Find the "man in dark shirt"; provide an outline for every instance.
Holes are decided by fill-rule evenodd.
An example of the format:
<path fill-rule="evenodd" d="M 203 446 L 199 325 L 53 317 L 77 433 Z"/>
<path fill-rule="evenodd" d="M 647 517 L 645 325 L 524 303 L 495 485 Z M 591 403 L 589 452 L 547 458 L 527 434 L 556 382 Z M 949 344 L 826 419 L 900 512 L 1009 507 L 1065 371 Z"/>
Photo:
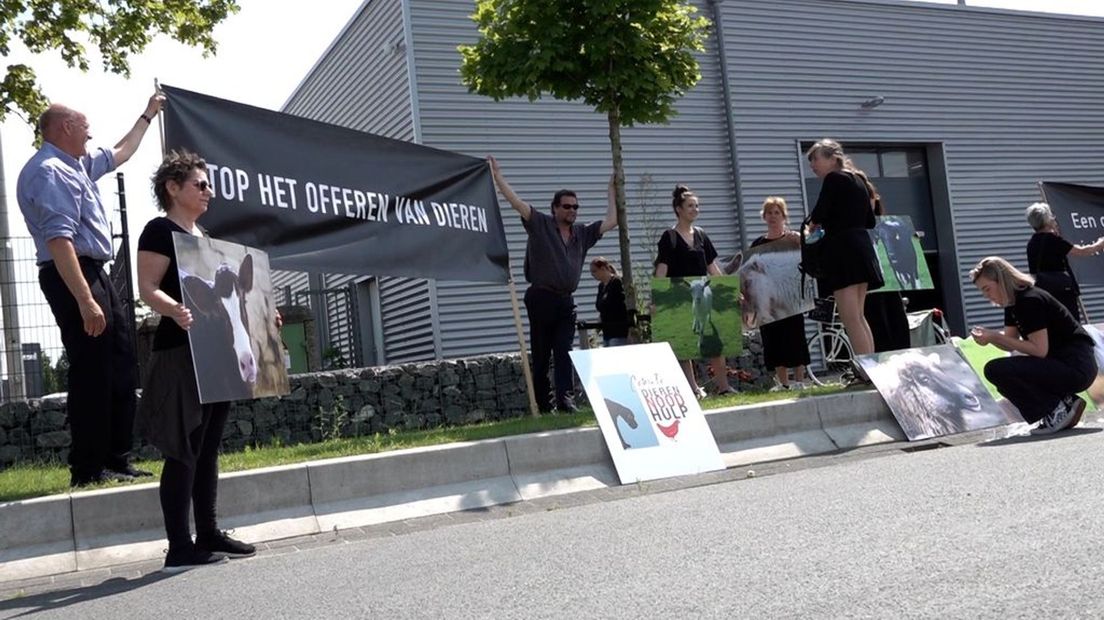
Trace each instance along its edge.
<path fill-rule="evenodd" d="M 540 411 L 551 411 L 548 371 L 550 354 L 554 361 L 555 405 L 559 410 L 572 411 L 576 409 L 571 397 L 572 373 L 569 353 L 571 349 L 576 322 L 575 303 L 572 296 L 579 283 L 587 251 L 608 231 L 617 226 L 615 199 L 611 196 L 605 218 L 587 225 L 576 223 L 579 206 L 576 194 L 569 190 L 559 190 L 553 197 L 550 215 L 537 211 L 519 197 L 502 176 L 498 162 L 492 157 L 488 157 L 496 185 L 499 190 L 521 217 L 528 236 L 524 268 L 525 277 L 530 284 L 524 297 L 529 320 L 535 395 Z"/>

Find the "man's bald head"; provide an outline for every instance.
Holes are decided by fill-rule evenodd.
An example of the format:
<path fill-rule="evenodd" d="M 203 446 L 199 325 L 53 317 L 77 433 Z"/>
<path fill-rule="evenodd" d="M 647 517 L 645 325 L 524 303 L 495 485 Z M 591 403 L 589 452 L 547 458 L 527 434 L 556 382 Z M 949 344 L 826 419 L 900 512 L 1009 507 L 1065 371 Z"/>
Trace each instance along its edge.
<path fill-rule="evenodd" d="M 82 156 L 86 153 L 85 146 L 89 138 L 87 120 L 83 114 L 64 105 L 55 103 L 50 105 L 44 113 L 39 118 L 39 131 L 45 141 L 76 157 Z"/>

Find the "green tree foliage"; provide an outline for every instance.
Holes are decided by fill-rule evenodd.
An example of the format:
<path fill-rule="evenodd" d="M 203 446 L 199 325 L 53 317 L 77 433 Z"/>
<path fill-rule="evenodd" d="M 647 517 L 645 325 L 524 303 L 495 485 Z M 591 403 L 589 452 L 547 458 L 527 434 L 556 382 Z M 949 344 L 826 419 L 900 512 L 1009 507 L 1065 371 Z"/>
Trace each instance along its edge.
<path fill-rule="evenodd" d="M 478 0 L 473 18 L 481 35 L 476 44 L 460 46 L 462 81 L 471 91 L 498 100 L 521 96 L 534 100 L 546 94 L 562 100 L 581 100 L 607 116 L 615 179 L 621 261 L 629 304 L 636 304 L 626 213 L 620 127 L 668 122 L 675 113 L 674 103 L 699 81 L 701 76 L 695 52 L 702 52 L 711 23 L 687 2 L 676 0 Z"/>
<path fill-rule="evenodd" d="M 235 0 L 0 0 L 0 55 L 9 56 L 12 39 L 20 40 L 30 52 L 37 54 L 56 51 L 69 66 L 85 71 L 89 70 L 89 53 L 85 43 L 94 46 L 106 70 L 129 77 L 129 59 L 132 54 L 141 53 L 156 35 L 165 34 L 184 44 L 201 47 L 206 55 L 216 53 L 217 45 L 212 36 L 213 27 L 240 8 Z M 24 64 L 11 64 L 0 84 L 0 122 L 10 112 L 15 112 L 32 123 L 49 104 L 37 84 L 34 69 Z"/>

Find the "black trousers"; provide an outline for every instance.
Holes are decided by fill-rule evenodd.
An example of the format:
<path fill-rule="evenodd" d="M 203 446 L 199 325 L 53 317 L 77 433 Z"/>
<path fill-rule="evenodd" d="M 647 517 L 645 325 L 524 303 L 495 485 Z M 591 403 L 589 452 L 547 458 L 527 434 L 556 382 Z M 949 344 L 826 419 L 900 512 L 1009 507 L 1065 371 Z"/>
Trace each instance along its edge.
<path fill-rule="evenodd" d="M 1097 370 L 1092 341 L 1085 339 L 1063 347 L 1045 358 L 1023 355 L 996 359 L 987 363 L 984 369 L 985 376 L 1020 412 L 1025 421 L 1029 423 L 1037 422 L 1053 411 L 1060 399 L 1087 389 L 1096 378 Z"/>
<path fill-rule="evenodd" d="M 68 459 L 72 475 L 77 478 L 94 476 L 105 468 L 116 469 L 126 467 L 133 440 L 137 370 L 130 324 L 123 304 L 112 287 L 101 262 L 81 257 L 80 265 L 83 276 L 106 318 L 106 330 L 97 337 L 87 336 L 77 303 L 52 262 L 40 269 L 38 281 L 61 331 L 62 341 L 69 361 L 67 409 L 72 441 Z"/>
<path fill-rule="evenodd" d="M 567 401 L 572 387 L 573 372 L 569 354 L 574 339 L 576 319 L 575 304 L 571 295 L 561 295 L 545 289 L 530 287 L 523 296 L 530 325 L 530 337 L 535 395 L 538 406 L 541 410 L 550 410 L 549 361 L 551 356 L 554 370 L 555 398 L 557 403 Z"/>
<path fill-rule="evenodd" d="M 189 442 L 196 452 L 193 467 L 182 461 L 166 457 L 161 477 L 159 492 L 168 541 L 171 549 L 186 547 L 192 543 L 189 521 L 189 504 L 193 508 L 197 535 L 213 534 L 218 530 L 216 514 L 218 474 L 218 456 L 224 428 L 229 412 L 229 402 L 202 405 L 203 415 L 201 425 L 192 432 Z"/>

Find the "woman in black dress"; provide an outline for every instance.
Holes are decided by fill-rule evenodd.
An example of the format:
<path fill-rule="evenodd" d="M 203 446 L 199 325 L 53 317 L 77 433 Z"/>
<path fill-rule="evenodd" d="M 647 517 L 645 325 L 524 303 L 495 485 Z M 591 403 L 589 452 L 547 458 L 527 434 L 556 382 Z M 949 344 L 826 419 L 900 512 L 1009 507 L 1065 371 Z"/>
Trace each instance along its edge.
<path fill-rule="evenodd" d="M 187 330 L 192 324 L 192 315 L 182 300 L 172 233 L 205 236 L 195 221 L 205 212 L 213 191 L 208 179 L 206 162 L 194 153 L 174 152 L 167 155 L 153 178 L 155 196 L 165 215 L 149 221 L 138 240 L 137 271 L 140 298 L 161 316 L 154 338 L 137 424 L 140 433 L 163 454 L 165 461 L 160 482 L 160 498 L 168 541 L 164 572 L 176 572 L 225 560 L 227 556 L 244 557 L 255 554 L 255 546 L 233 539 L 217 528 L 216 513 L 219 449 L 230 403 L 200 404 Z M 192 540 L 189 522 L 189 507 L 193 508 L 197 539 Z"/>
<path fill-rule="evenodd" d="M 709 238 L 702 229 L 693 225 L 699 214 L 698 197 L 685 186 L 677 185 L 673 192 L 672 206 L 677 218 L 676 225 L 663 233 L 658 242 L 658 251 L 655 263 L 655 277 L 686 278 L 710 275 L 723 275 L 722 269 L 716 264 L 717 252 Z M 723 357 L 719 356 L 710 359 L 717 394 L 737 393 L 728 383 L 727 368 Z M 681 360 L 682 365 L 690 386 L 700 399 L 706 394 L 696 381 L 691 360 Z"/>
<path fill-rule="evenodd" d="M 628 318 L 623 285 L 619 273 L 615 266 L 602 256 L 592 260 L 590 268 L 592 276 L 599 281 L 599 285 L 596 300 L 596 308 L 599 313 L 603 338 L 603 345 L 607 347 L 628 345 Z"/>
<path fill-rule="evenodd" d="M 1035 276 L 1035 284 L 1048 292 L 1066 307 L 1076 319 L 1081 319 L 1081 314 L 1078 303 L 1079 295 L 1079 286 L 1070 268 L 1067 256 L 1089 256 L 1099 253 L 1104 247 L 1104 236 L 1089 245 L 1075 245 L 1061 237 L 1056 219 L 1047 203 L 1034 203 L 1026 209 L 1026 219 L 1035 231 L 1027 245 L 1027 256 L 1029 273 Z"/>
<path fill-rule="evenodd" d="M 814 173 L 824 181 L 815 207 L 810 216 L 812 229 L 820 228 L 824 230 L 823 251 L 826 273 L 821 280 L 832 294 L 855 356 L 874 353 L 873 336 L 864 315 L 865 299 L 868 291 L 878 289 L 884 285 L 879 261 L 867 231 L 875 226 L 875 217 L 872 208 L 873 193 L 864 174 L 852 166 L 838 143 L 826 138 L 813 145 L 806 154 Z"/>
<path fill-rule="evenodd" d="M 777 384 L 771 390 L 804 389 L 806 367 L 811 361 L 805 334 L 804 315 L 799 314 L 760 326 L 760 331 L 766 368 L 775 370 Z M 771 196 L 764 201 L 761 212 L 761 216 L 768 226 L 767 234 L 758 238 L 750 245 L 754 247 L 790 236 L 797 237 L 798 233 L 788 228 L 788 209 L 784 198 Z M 789 368 L 793 368 L 794 382 L 789 382 Z"/>
<path fill-rule="evenodd" d="M 999 331 L 975 326 L 970 333 L 979 345 L 991 344 L 1003 350 L 1021 354 L 991 360 L 984 368 L 984 375 L 1019 411 L 1027 423 L 1041 422 L 1032 433 L 1047 434 L 1073 427 L 1080 421 L 1086 402 L 1076 395 L 1090 386 L 1098 375 L 1093 340 L 1078 323 L 1065 306 L 1002 258 L 988 256 L 971 271 L 971 278 L 982 294 L 993 304 L 1004 308 L 1004 329 Z"/>

